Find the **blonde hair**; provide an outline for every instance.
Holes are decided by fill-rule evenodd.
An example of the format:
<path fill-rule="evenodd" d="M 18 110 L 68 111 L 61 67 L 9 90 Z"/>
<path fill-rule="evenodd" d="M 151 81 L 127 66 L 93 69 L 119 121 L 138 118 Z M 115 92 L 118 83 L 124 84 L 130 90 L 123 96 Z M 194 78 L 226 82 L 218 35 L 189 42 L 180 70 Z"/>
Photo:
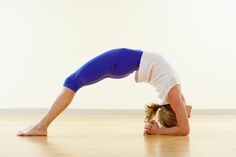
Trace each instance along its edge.
<path fill-rule="evenodd" d="M 162 126 L 163 127 L 172 127 L 177 125 L 176 115 L 175 114 L 170 105 L 171 104 L 161 105 L 161 106 L 155 103 L 150 103 L 152 104 L 146 105 L 145 110 L 145 122 L 150 122 L 152 120 L 156 119 Z"/>

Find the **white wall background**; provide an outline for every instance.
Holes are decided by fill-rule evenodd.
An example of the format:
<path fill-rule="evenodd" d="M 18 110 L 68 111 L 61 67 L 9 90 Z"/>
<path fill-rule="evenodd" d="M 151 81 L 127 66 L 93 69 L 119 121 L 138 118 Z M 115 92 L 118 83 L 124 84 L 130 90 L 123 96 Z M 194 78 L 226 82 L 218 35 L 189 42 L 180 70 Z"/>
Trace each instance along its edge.
<path fill-rule="evenodd" d="M 0 95 L 0 108 L 45 108 L 49 107 L 59 92 L 66 77 L 89 59 L 102 52 L 113 48 L 120 47 L 138 48 L 150 51 L 161 51 L 175 65 L 181 76 L 183 84 L 183 90 L 188 102 L 198 109 L 214 108 L 236 108 L 235 84 L 236 76 L 236 45 L 236 19 L 236 2 L 232 0 L 98 0 L 6 0 L 0 0 L 0 70 L 1 74 L 0 81 L 1 86 Z M 143 109 L 144 104 L 155 100 L 155 89 L 148 84 L 135 84 L 133 74 L 126 78 L 118 80 L 106 79 L 92 86 L 85 87 L 79 90 L 70 108 L 84 108 Z"/>

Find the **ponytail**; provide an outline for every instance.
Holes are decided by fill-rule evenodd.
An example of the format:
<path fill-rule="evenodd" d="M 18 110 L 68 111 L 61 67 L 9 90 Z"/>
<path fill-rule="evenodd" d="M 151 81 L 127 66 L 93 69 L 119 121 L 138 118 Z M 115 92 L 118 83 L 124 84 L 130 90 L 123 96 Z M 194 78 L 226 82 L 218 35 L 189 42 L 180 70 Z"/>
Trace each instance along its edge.
<path fill-rule="evenodd" d="M 152 103 L 148 105 L 146 105 L 145 110 L 145 114 L 146 112 L 145 117 L 145 122 L 149 122 L 150 121 L 155 117 L 156 113 L 157 112 L 160 107 L 161 109 L 161 106 L 157 104 L 153 103 Z"/>

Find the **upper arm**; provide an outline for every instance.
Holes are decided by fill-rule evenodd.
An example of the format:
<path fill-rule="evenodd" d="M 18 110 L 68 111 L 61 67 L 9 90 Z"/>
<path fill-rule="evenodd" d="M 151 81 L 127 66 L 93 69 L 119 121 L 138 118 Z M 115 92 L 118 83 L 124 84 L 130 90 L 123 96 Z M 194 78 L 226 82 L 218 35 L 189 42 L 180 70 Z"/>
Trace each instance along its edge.
<path fill-rule="evenodd" d="M 175 113 L 176 114 L 177 126 L 180 127 L 181 133 L 184 134 L 188 135 L 190 130 L 189 125 L 188 116 L 185 105 L 186 105 L 182 97 L 181 91 L 179 85 L 175 86 L 169 91 L 168 95 L 168 99 L 172 109 Z"/>

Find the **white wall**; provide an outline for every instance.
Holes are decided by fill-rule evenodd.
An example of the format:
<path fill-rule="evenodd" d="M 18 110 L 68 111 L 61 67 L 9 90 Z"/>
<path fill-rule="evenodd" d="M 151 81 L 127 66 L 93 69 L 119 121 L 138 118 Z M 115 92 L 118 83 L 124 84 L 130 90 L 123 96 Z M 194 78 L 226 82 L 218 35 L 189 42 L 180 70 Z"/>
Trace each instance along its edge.
<path fill-rule="evenodd" d="M 236 77 L 235 68 L 236 48 L 235 43 L 236 39 L 236 12 L 235 8 L 236 2 L 227 0 L 129 0 L 22 0 L 0 0 L 0 67 L 1 75 L 0 108 L 41 108 L 49 107 L 61 88 L 65 78 L 82 64 L 99 53 L 113 48 L 120 47 L 138 48 L 150 51 L 161 51 L 175 65 L 181 76 L 183 84 L 183 90 L 189 103 L 198 109 L 213 108 L 236 108 L 235 83 Z M 124 108 L 143 109 L 145 103 L 155 100 L 155 90 L 148 84 L 135 84 L 134 79 L 134 73 L 127 78 L 118 80 L 106 79 L 92 86 L 85 87 L 78 91 L 77 95 L 70 108 Z"/>

